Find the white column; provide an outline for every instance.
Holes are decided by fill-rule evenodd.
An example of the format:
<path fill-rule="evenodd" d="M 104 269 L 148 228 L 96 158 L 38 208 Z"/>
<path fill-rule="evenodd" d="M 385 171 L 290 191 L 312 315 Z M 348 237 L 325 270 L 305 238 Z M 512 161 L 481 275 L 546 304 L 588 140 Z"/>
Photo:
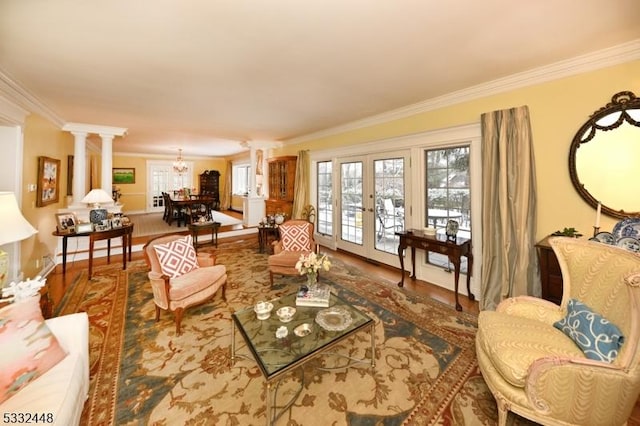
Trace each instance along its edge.
<path fill-rule="evenodd" d="M 101 152 L 102 160 L 101 164 L 102 168 L 102 173 L 101 188 L 109 194 L 111 194 L 112 188 L 112 155 L 113 147 L 112 149 L 114 135 L 110 134 L 99 134 L 102 139 L 102 150 Z"/>
<path fill-rule="evenodd" d="M 74 137 L 74 153 L 73 176 L 73 205 L 80 205 L 82 199 L 86 194 L 86 142 L 87 132 L 71 132 Z"/>
<path fill-rule="evenodd" d="M 256 150 L 254 147 L 250 147 L 250 165 L 249 178 L 248 187 L 249 185 L 248 194 L 250 198 L 256 196 Z"/>

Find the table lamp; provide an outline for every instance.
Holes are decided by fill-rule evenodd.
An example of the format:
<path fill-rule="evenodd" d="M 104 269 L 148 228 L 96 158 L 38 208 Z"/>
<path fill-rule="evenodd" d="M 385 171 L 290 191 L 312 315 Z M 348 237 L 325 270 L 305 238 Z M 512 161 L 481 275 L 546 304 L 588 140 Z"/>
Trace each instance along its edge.
<path fill-rule="evenodd" d="M 3 220 L 0 220 L 0 247 L 7 244 L 23 240 L 30 237 L 38 232 L 23 216 L 18 206 L 14 193 L 10 192 L 0 192 L 0 216 Z M 9 266 L 8 255 L 6 251 L 0 249 L 0 288 L 4 287 L 7 279 Z"/>
<path fill-rule="evenodd" d="M 107 218 L 107 209 L 100 209 L 100 204 L 105 203 L 110 203 L 114 201 L 109 194 L 102 189 L 93 189 L 80 201 L 89 205 L 92 205 L 93 209 L 89 212 L 90 222 L 93 223 L 100 223 Z"/>

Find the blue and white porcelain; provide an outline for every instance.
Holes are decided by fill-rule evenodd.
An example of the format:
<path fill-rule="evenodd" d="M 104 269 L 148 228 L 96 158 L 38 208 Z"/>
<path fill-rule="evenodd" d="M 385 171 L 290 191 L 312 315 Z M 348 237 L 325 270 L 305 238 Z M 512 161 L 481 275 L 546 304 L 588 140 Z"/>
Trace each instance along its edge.
<path fill-rule="evenodd" d="M 625 249 L 636 253 L 640 253 L 640 240 L 637 239 L 632 237 L 622 237 L 616 241 L 616 246 L 621 247 Z"/>
<path fill-rule="evenodd" d="M 626 237 L 632 237 L 640 240 L 640 218 L 627 218 L 617 223 L 614 227 L 612 233 L 617 240 Z"/>

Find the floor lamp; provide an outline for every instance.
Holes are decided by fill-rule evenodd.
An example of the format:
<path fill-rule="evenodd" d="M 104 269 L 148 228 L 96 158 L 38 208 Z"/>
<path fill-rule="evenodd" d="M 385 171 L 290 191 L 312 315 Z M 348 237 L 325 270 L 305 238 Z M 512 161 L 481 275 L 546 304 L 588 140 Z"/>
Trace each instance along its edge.
<path fill-rule="evenodd" d="M 14 193 L 10 192 L 0 192 L 0 222 L 0 288 L 4 287 L 8 278 L 9 266 L 9 257 L 7 252 L 1 249 L 2 246 L 26 239 L 38 232 L 23 216 L 18 206 Z"/>

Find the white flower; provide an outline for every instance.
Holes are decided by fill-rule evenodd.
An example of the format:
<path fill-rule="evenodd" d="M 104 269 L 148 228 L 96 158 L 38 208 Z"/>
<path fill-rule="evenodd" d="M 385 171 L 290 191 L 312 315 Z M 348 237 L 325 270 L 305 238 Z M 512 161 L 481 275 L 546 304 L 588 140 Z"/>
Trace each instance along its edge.
<path fill-rule="evenodd" d="M 300 275 L 316 273 L 321 269 L 325 271 L 330 271 L 331 263 L 326 255 L 319 256 L 314 252 L 309 253 L 311 254 L 305 255 L 301 255 L 294 268 L 299 271 Z"/>

